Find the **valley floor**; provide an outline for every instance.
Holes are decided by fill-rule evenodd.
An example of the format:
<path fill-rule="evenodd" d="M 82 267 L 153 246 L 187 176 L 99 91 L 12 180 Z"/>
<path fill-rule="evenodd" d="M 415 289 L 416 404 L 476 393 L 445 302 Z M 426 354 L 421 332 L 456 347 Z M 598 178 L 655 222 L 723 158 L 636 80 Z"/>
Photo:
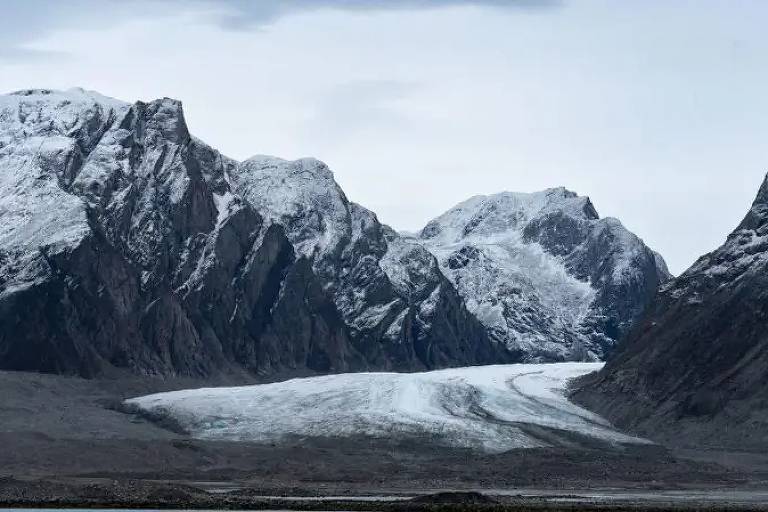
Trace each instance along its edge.
<path fill-rule="evenodd" d="M 0 371 L 0 502 L 10 505 L 76 504 L 135 506 L 173 502 L 191 506 L 225 506 L 227 500 L 242 508 L 275 508 L 254 498 L 263 495 L 302 496 L 396 495 L 449 490 L 475 489 L 516 494 L 521 489 L 574 494 L 611 489 L 637 490 L 658 494 L 660 490 L 704 491 L 713 496 L 735 488 L 757 497 L 768 484 L 768 455 L 667 448 L 657 445 L 623 444 L 545 425 L 517 426 L 533 438 L 553 440 L 550 446 L 502 451 L 488 451 L 436 444 L 433 438 L 414 431 L 397 438 L 375 438 L 363 436 L 247 441 L 197 439 L 120 410 L 123 399 L 171 389 L 192 388 L 227 382 L 159 381 L 148 379 L 90 380 Z M 235 495 L 211 494 L 210 489 L 235 489 Z"/>

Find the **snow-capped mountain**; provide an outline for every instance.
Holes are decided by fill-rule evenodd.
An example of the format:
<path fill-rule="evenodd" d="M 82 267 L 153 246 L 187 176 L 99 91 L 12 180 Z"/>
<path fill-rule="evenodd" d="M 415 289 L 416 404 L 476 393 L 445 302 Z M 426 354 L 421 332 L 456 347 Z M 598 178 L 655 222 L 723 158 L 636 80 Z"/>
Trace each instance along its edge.
<path fill-rule="evenodd" d="M 502 193 L 489 196 L 477 196 L 459 204 L 427 224 L 415 238 L 436 255 L 443 271 L 494 340 L 531 361 L 576 360 L 599 360 L 611 351 L 616 342 L 643 310 L 659 285 L 670 278 L 664 260 L 614 218 L 600 219 L 590 200 L 561 187 L 534 193 Z"/>
<path fill-rule="evenodd" d="M 325 164 L 314 160 L 286 161 L 259 156 L 242 163 L 226 158 L 188 133 L 180 102 L 168 99 L 130 104 L 81 90 L 65 91 L 29 90 L 0 97 L 0 368 L 51 371 L 89 375 L 118 368 L 141 373 L 204 375 L 225 371 L 270 372 L 307 368 L 323 372 L 369 369 L 412 369 L 506 361 L 511 357 L 491 341 L 424 248 L 406 244 L 365 209 L 347 201 Z"/>
<path fill-rule="evenodd" d="M 516 364 L 452 369 L 420 373 L 356 373 L 297 379 L 270 384 L 230 388 L 190 389 L 130 399 L 127 403 L 154 418 L 169 419 L 195 437 L 207 439 L 280 443 L 286 437 L 347 437 L 364 435 L 374 437 L 415 437 L 452 446 L 475 448 L 491 452 L 500 452 L 512 449 L 543 447 L 561 444 L 572 447 L 576 441 L 574 434 L 611 443 L 643 443 L 647 441 L 621 434 L 602 418 L 569 402 L 563 393 L 570 379 L 598 369 L 601 363 L 560 363 L 541 365 Z"/>
<path fill-rule="evenodd" d="M 179 101 L 167 99 L 130 104 L 78 89 L 68 91 L 28 90 L 0 97 L 0 368 L 91 374 L 118 369 L 154 374 L 208 375 L 221 372 L 270 373 L 305 369 L 328 372 L 374 369 L 415 370 L 473 364 L 601 358 L 635 317 L 666 273 L 662 260 L 613 219 L 600 220 L 588 200 L 559 188 L 536 194 L 505 194 L 468 200 L 429 224 L 417 237 L 401 235 L 379 222 L 374 213 L 348 200 L 325 163 L 312 159 L 289 161 L 260 155 L 237 163 L 189 134 Z"/>
<path fill-rule="evenodd" d="M 721 247 L 701 257 L 683 274 L 663 286 L 643 317 L 632 329 L 625 342 L 603 370 L 577 394 L 579 400 L 604 413 L 623 426 L 635 428 L 656 436 L 674 437 L 676 442 L 765 449 L 768 445 L 768 314 L 768 177 L 766 177 L 749 212 Z"/>

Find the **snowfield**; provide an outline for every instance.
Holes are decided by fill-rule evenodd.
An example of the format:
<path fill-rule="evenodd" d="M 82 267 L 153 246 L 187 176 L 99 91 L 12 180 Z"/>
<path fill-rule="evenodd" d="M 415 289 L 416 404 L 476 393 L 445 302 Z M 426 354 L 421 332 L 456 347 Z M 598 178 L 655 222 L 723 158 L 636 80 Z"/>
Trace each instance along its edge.
<path fill-rule="evenodd" d="M 511 449 L 548 446 L 552 443 L 535 434 L 540 426 L 566 431 L 614 443 L 644 443 L 648 442 L 618 432 L 604 419 L 568 401 L 564 392 L 569 380 L 599 369 L 603 363 L 572 363 L 520 364 L 470 367 L 418 373 L 354 373 L 295 379 L 277 383 L 241 387 L 196 389 L 156 394 L 128 400 L 125 402 L 155 416 L 172 418 L 193 436 L 206 439 L 275 442 L 287 437 L 344 437 L 356 435 L 379 437 L 428 435 L 441 444 L 499 452 Z"/>

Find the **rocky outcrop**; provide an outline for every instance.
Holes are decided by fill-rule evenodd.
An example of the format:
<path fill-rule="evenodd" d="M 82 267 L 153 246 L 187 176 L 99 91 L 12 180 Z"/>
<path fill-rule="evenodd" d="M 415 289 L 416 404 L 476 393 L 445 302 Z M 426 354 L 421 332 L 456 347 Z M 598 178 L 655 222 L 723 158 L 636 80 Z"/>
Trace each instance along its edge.
<path fill-rule="evenodd" d="M 702 257 L 680 277 L 664 285 L 642 319 L 633 328 L 618 353 L 608 362 L 603 370 L 582 384 L 575 397 L 590 407 L 606 415 L 619 425 L 659 438 L 669 438 L 681 443 L 753 448 L 768 447 L 768 254 L 768 178 L 763 183 L 749 212 L 720 248 Z"/>
<path fill-rule="evenodd" d="M 441 268 L 455 286 L 471 312 L 477 316 L 496 342 L 519 354 L 525 361 L 599 360 L 609 353 L 650 301 L 658 286 L 671 277 L 662 259 L 614 218 L 600 219 L 591 201 L 562 187 L 529 194 L 507 192 L 490 196 L 476 196 L 456 206 L 427 224 L 416 237 L 438 257 Z"/>

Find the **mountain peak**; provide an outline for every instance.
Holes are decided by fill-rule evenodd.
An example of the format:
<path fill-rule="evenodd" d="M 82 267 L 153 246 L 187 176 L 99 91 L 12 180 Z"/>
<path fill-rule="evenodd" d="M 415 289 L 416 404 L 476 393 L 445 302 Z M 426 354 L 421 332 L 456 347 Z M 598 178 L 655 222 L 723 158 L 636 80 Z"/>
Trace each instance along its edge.
<path fill-rule="evenodd" d="M 292 161 L 265 155 L 256 155 L 244 161 L 232 178 L 236 186 L 237 192 L 253 204 L 271 221 L 279 223 L 291 222 L 297 229 L 288 230 L 289 235 L 300 253 L 310 256 L 318 250 L 332 250 L 345 238 L 350 216 L 349 202 L 326 164 L 314 158 L 304 158 Z"/>
<path fill-rule="evenodd" d="M 761 185 L 749 211 L 738 227 L 736 231 L 744 229 L 751 230 L 756 230 L 768 224 L 768 176 L 767 174 Z"/>
<path fill-rule="evenodd" d="M 302 175 L 306 178 L 314 176 L 323 179 L 330 180 L 334 180 L 333 173 L 326 163 L 313 157 L 304 157 L 294 160 L 290 160 L 270 155 L 257 154 L 252 156 L 244 161 L 243 164 L 267 169 L 271 169 L 277 174 L 293 173 Z"/>
<path fill-rule="evenodd" d="M 39 89 L 28 89 L 11 92 L 0 96 L 0 108 L 7 107 L 13 105 L 17 107 L 24 105 L 36 105 L 48 111 L 52 110 L 69 111 L 85 108 L 92 105 L 97 105 L 105 110 L 110 109 L 118 110 L 127 108 L 130 104 L 126 102 L 92 91 L 81 88 L 73 88 L 65 90 Z"/>
<path fill-rule="evenodd" d="M 558 213 L 582 220 L 595 220 L 600 217 L 588 197 L 580 196 L 562 186 L 531 193 L 506 191 L 490 195 L 478 195 L 460 203 L 428 223 L 421 232 L 421 236 L 425 238 L 438 237 L 457 240 L 473 234 L 486 234 L 520 231 L 532 220 L 551 214 Z"/>

